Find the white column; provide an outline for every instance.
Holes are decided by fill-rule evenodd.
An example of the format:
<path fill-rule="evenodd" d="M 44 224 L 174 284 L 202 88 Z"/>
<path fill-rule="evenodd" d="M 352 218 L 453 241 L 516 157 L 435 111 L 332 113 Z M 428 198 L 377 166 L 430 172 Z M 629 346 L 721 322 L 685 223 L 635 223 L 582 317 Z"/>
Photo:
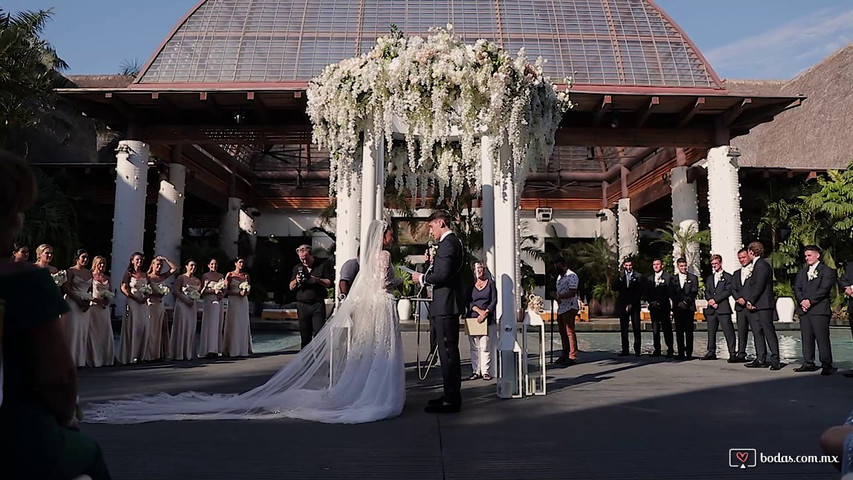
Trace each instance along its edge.
<path fill-rule="evenodd" d="M 730 147 L 726 146 L 712 148 L 709 152 L 707 160 L 708 178 L 708 206 L 710 214 L 711 252 L 722 256 L 724 265 L 729 272 L 737 267 L 736 259 L 737 252 L 742 246 L 740 190 L 738 171 L 738 156 L 730 154 Z"/>
<path fill-rule="evenodd" d="M 257 232 L 255 228 L 255 219 L 243 209 L 238 209 L 238 237 L 240 231 L 245 232 L 248 236 L 249 247 L 251 253 L 247 256 L 246 261 L 247 266 L 251 267 L 253 265 L 255 248 L 257 241 Z"/>
<path fill-rule="evenodd" d="M 520 350 L 516 336 L 517 320 L 518 272 L 519 264 L 517 252 L 518 234 L 516 210 L 516 194 L 514 182 L 502 174 L 495 175 L 494 202 L 494 222 L 495 279 L 498 293 L 497 318 L 499 339 L 498 344 L 500 368 L 500 375 L 497 381 L 497 393 L 499 397 L 510 399 L 519 381 L 516 363 L 516 355 Z M 501 158 L 498 164 L 511 164 L 509 146 L 504 143 L 499 152 Z"/>
<path fill-rule="evenodd" d="M 340 274 L 344 263 L 358 255 L 358 249 L 360 234 L 361 219 L 360 206 L 361 184 L 356 175 L 351 175 L 349 179 L 339 179 L 336 189 L 336 252 L 335 256 L 336 264 L 336 278 L 335 285 L 336 293 L 340 278 Z"/>
<path fill-rule="evenodd" d="M 699 232 L 697 191 L 696 184 L 688 182 L 688 167 L 680 166 L 672 169 L 671 174 L 673 228 L 685 233 L 695 233 Z M 683 256 L 687 259 L 689 268 L 692 273 L 699 275 L 699 243 L 692 242 L 687 245 L 687 251 L 683 253 L 677 244 L 673 245 L 673 261 Z"/>
<path fill-rule="evenodd" d="M 613 252 L 617 252 L 619 243 L 617 220 L 611 209 L 601 209 L 598 213 L 598 218 L 600 219 L 599 236 L 605 239 L 610 246 Z"/>
<path fill-rule="evenodd" d="M 230 269 L 230 262 L 236 259 L 238 252 L 239 228 L 240 209 L 242 205 L 241 198 L 229 197 L 226 209 L 222 217 L 220 229 L 220 246 L 229 258 L 229 264 L 223 268 Z"/>
<path fill-rule="evenodd" d="M 493 149 L 494 142 L 491 136 L 485 135 L 481 137 L 481 174 L 482 196 L 481 213 L 483 221 L 483 251 L 485 255 L 485 263 L 491 274 L 496 275 L 495 252 L 495 177 L 494 173 L 495 159 L 495 152 Z"/>
<path fill-rule="evenodd" d="M 155 255 L 162 255 L 181 266 L 181 249 L 184 197 L 186 178 L 186 167 L 181 164 L 174 163 L 169 165 L 169 174 L 168 179 L 161 179 L 157 203 L 157 209 L 155 239 Z M 165 298 L 166 305 L 174 305 L 174 297 L 170 295 Z M 171 288 L 174 282 L 175 277 L 170 277 L 165 283 Z"/>
<path fill-rule="evenodd" d="M 371 126 L 364 133 L 362 176 L 361 201 L 361 232 L 360 239 L 362 243 L 366 239 L 370 223 L 374 220 L 382 219 L 384 204 L 384 137 L 374 138 Z M 362 248 L 361 255 L 367 254 Z"/>
<path fill-rule="evenodd" d="M 119 141 L 117 151 L 115 204 L 113 223 L 112 254 L 110 269 L 112 273 L 111 285 L 116 294 L 115 298 L 116 312 L 117 316 L 123 316 L 126 308 L 126 299 L 120 292 L 120 285 L 132 253 L 143 249 L 145 209 L 149 152 L 149 146 L 144 142 L 132 140 Z"/>
<path fill-rule="evenodd" d="M 618 202 L 618 254 L 620 263 L 626 257 L 637 255 L 638 251 L 638 223 L 636 217 L 631 213 L 630 202 L 630 198 L 621 198 Z"/>

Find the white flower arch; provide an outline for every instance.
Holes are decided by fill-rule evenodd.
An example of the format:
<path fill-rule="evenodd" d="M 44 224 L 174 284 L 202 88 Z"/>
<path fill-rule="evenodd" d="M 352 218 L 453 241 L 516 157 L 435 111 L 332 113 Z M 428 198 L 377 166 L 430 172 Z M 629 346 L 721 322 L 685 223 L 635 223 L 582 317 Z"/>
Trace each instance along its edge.
<path fill-rule="evenodd" d="M 437 186 L 440 198 L 448 190 L 452 201 L 464 188 L 480 188 L 480 134 L 493 136 L 492 148 L 496 151 L 507 142 L 512 154 L 502 156 L 495 169 L 501 180 L 513 179 L 517 189 L 523 188 L 525 176 L 535 161 L 550 157 L 554 144 L 554 135 L 565 110 L 572 107 L 567 93 L 572 79 L 566 79 L 566 90 L 559 92 L 542 71 L 543 59 L 530 64 L 522 48 L 514 59 L 501 46 L 481 39 L 472 45 L 463 43 L 448 24 L 446 28 L 434 28 L 428 37 L 406 37 L 398 33 L 380 38 L 370 52 L 329 66 L 309 83 L 307 111 L 313 124 L 313 140 L 331 152 L 331 192 L 335 192 L 337 182 L 347 183 L 362 170 L 360 142 L 366 130 L 371 129 L 375 138 L 384 137 L 390 169 L 387 174 L 395 178 L 396 185 L 417 193 L 431 183 Z"/>

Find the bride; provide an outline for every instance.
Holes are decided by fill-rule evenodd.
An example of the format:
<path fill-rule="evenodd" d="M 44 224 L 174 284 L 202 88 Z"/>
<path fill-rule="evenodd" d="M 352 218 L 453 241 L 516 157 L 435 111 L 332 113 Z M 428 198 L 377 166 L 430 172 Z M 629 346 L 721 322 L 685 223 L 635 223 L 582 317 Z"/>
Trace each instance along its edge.
<path fill-rule="evenodd" d="M 185 392 L 174 396 L 163 393 L 152 396 L 141 396 L 88 406 L 85 422 L 122 424 L 166 420 L 252 419 L 288 417 L 328 423 L 364 423 L 397 416 L 401 413 L 405 399 L 405 377 L 402 345 L 396 310 L 390 290 L 399 283 L 390 261 L 390 253 L 382 247 L 389 246 L 393 237 L 390 227 L 383 221 L 372 221 L 361 251 L 364 255 L 360 271 L 347 297 L 317 336 L 290 362 L 285 365 L 263 385 L 241 394 L 208 394 L 197 392 Z"/>

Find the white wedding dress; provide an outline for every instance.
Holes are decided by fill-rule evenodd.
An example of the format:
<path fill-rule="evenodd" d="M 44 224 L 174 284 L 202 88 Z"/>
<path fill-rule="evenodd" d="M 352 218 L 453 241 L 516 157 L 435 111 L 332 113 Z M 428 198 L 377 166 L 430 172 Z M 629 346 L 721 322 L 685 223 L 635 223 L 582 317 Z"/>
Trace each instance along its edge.
<path fill-rule="evenodd" d="M 362 251 L 364 257 L 361 269 L 348 296 L 310 344 L 263 385 L 241 394 L 208 394 L 197 392 L 187 392 L 176 395 L 135 396 L 128 399 L 87 406 L 84 418 L 86 422 L 122 424 L 166 420 L 254 419 L 288 417 L 328 423 L 364 423 L 397 416 L 401 413 L 405 399 L 405 379 L 403 351 L 395 304 L 386 287 L 393 276 L 389 253 L 381 248 L 385 222 L 373 221 Z"/>

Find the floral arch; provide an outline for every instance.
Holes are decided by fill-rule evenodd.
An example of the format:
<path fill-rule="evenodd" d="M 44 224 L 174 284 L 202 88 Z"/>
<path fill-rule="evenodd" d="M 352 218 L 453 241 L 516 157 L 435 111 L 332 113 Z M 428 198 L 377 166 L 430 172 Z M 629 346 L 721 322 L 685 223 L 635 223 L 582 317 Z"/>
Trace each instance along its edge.
<path fill-rule="evenodd" d="M 520 396 L 520 369 L 519 347 L 516 338 L 519 293 L 517 199 L 533 162 L 551 157 L 555 133 L 565 111 L 573 106 L 568 96 L 570 78 L 561 92 L 543 73 L 543 58 L 530 64 L 522 48 L 514 58 L 498 44 L 483 40 L 467 45 L 454 35 L 452 24 L 433 29 L 428 37 L 405 37 L 393 27 L 391 36 L 380 37 L 370 52 L 330 65 L 308 85 L 308 111 L 313 127 L 313 141 L 331 152 L 330 191 L 338 200 L 338 271 L 343 261 L 356 255 L 356 236 L 364 237 L 371 220 L 383 218 L 383 192 L 386 175 L 393 177 L 397 186 L 416 196 L 434 187 L 439 198 L 445 196 L 452 202 L 463 190 L 481 191 L 485 261 L 495 276 L 499 297 L 497 316 L 499 320 L 498 395 L 505 397 Z"/>

